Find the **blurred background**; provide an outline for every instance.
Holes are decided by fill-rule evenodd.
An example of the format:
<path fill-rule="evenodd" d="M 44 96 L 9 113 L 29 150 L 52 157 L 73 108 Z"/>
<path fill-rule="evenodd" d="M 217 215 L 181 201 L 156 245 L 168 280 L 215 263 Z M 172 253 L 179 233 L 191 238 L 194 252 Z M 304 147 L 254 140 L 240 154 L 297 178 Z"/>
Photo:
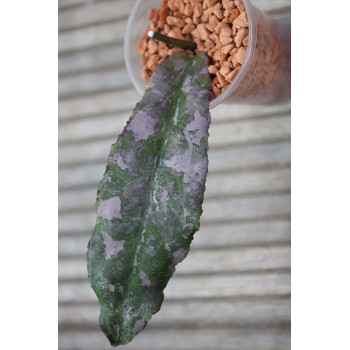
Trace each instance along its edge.
<path fill-rule="evenodd" d="M 145 329 L 129 344 L 119 349 L 160 350 L 290 350 L 290 103 L 270 106 L 222 105 L 211 110 L 212 119 L 209 141 L 209 169 L 200 230 L 196 233 L 189 255 L 177 268 L 165 291 L 165 299 L 160 312 L 153 317 Z M 104 172 L 110 147 L 122 130 L 140 96 L 134 90 L 125 68 L 123 54 L 123 38 L 128 16 L 136 0 L 58 0 L 59 94 L 59 236 L 58 240 L 59 268 L 59 350 L 103 350 L 112 348 L 98 326 L 99 305 L 87 279 L 86 258 L 87 245 L 95 224 L 95 201 L 98 184 Z M 253 4 L 262 10 L 274 15 L 290 13 L 290 0 L 252 0 Z"/>

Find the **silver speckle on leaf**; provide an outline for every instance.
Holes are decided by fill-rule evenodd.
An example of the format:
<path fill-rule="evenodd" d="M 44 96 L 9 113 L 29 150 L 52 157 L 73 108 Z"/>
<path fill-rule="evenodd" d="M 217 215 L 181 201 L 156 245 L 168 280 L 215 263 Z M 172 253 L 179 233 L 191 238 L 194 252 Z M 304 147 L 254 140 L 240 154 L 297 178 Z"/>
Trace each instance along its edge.
<path fill-rule="evenodd" d="M 98 215 L 102 217 L 103 219 L 110 220 L 114 218 L 121 218 L 121 212 L 120 214 L 121 206 L 121 201 L 119 197 L 112 197 L 112 198 L 105 200 L 101 200 L 99 204 Z"/>
<path fill-rule="evenodd" d="M 153 118 L 146 113 L 142 111 L 138 111 L 134 118 L 131 121 L 129 126 L 134 135 L 136 141 L 142 140 L 147 138 L 154 133 L 155 122 L 154 118 Z M 140 119 L 142 119 L 142 123 L 141 124 Z"/>
<path fill-rule="evenodd" d="M 135 324 L 133 329 L 133 333 L 136 334 L 140 332 L 144 327 L 146 322 L 144 320 L 140 319 L 141 320 L 137 320 Z"/>
<path fill-rule="evenodd" d="M 113 239 L 108 233 L 103 231 L 102 233 L 104 241 L 105 247 L 105 252 L 106 258 L 107 260 L 112 258 L 118 254 L 118 252 L 122 250 L 125 242 L 124 240 L 117 241 L 113 240 Z"/>
<path fill-rule="evenodd" d="M 182 261 L 187 255 L 188 253 L 188 251 L 187 251 L 182 248 L 178 250 L 173 253 L 173 254 L 175 265 Z"/>
<path fill-rule="evenodd" d="M 198 110 L 196 110 L 194 114 L 194 120 L 189 123 L 188 128 L 190 130 L 194 132 L 193 136 L 191 137 L 191 141 L 196 144 L 199 145 L 202 138 L 204 137 L 207 142 L 208 136 L 208 128 L 209 122 L 207 118 L 201 116 Z"/>
<path fill-rule="evenodd" d="M 151 286 L 151 282 L 145 272 L 141 271 L 140 270 L 139 276 L 141 280 L 141 285 L 144 286 L 148 287 Z"/>

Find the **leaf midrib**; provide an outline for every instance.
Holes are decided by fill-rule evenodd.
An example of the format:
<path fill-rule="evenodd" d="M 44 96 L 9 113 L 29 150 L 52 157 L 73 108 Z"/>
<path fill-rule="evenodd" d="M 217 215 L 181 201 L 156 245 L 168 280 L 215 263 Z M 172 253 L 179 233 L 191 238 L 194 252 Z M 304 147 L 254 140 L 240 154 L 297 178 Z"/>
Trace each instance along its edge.
<path fill-rule="evenodd" d="M 143 232 L 146 232 L 147 228 L 146 228 L 150 211 L 151 204 L 153 203 L 153 197 L 156 187 L 152 185 L 157 174 L 160 164 L 164 160 L 165 150 L 165 143 L 169 135 L 172 130 L 172 126 L 171 121 L 173 122 L 176 111 L 176 105 L 170 103 L 170 108 L 168 107 L 163 110 L 163 114 L 167 114 L 169 109 L 169 113 L 168 122 L 164 121 L 162 130 L 160 132 L 161 134 L 165 133 L 161 143 L 156 163 L 151 173 L 148 184 L 150 185 L 151 189 L 149 193 L 148 199 L 144 209 L 141 221 L 140 228 L 137 235 L 138 239 L 134 246 L 135 255 L 134 262 L 138 260 L 137 258 L 141 241 L 143 236 Z M 188 71 L 192 65 L 193 59 L 194 58 L 190 57 L 182 73 L 178 83 L 169 98 L 171 100 L 179 92 L 179 103 L 182 96 L 182 102 L 185 95 L 181 92 L 181 88 L 186 77 Z M 128 275 L 123 296 L 122 303 L 120 310 L 124 311 L 125 303 L 129 290 L 130 281 L 133 276 L 135 276 L 136 268 L 137 264 L 133 263 L 132 270 Z M 178 115 L 182 114 L 184 103 L 178 108 Z M 121 313 L 118 315 L 124 318 L 124 314 Z M 160 236 L 161 240 L 163 238 Z"/>

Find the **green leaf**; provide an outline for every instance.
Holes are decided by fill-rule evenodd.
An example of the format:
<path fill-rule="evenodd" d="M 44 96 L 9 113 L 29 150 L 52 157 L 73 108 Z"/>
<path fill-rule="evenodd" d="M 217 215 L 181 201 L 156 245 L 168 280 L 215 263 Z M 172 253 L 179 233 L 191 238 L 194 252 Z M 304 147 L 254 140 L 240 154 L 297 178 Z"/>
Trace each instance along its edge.
<path fill-rule="evenodd" d="M 97 200 L 97 219 L 94 233 L 89 243 L 88 258 L 88 267 L 90 282 L 101 304 L 100 326 L 113 346 L 129 343 L 145 326 L 148 320 L 159 310 L 163 300 L 163 291 L 175 270 L 175 266 L 187 256 L 194 232 L 198 231 L 208 166 L 208 130 L 210 121 L 209 106 L 209 92 L 210 84 L 207 58 L 203 53 L 193 57 L 185 53 L 177 53 L 170 57 L 156 68 L 149 87 L 136 107 L 122 134 L 111 148 L 107 168 L 99 188 Z"/>

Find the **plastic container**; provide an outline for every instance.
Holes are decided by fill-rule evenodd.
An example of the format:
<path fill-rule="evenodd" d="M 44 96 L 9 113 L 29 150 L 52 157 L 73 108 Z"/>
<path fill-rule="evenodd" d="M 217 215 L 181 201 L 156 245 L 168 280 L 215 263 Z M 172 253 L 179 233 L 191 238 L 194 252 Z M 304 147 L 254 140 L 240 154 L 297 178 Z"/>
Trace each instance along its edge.
<path fill-rule="evenodd" d="M 222 103 L 245 103 L 268 104 L 286 101 L 290 98 L 290 26 L 280 23 L 254 7 L 249 0 L 243 0 L 248 17 L 249 29 L 249 39 L 245 57 L 239 72 L 228 88 L 221 94 L 210 102 L 210 109 Z M 129 17 L 126 31 L 124 45 L 124 53 L 127 69 L 133 84 L 137 91 L 142 95 L 146 87 L 146 83 L 141 76 L 142 67 L 139 62 L 141 58 L 137 51 L 137 42 L 142 35 L 142 31 L 148 27 L 147 13 L 149 8 L 159 9 L 162 1 L 158 0 L 137 0 Z"/>

